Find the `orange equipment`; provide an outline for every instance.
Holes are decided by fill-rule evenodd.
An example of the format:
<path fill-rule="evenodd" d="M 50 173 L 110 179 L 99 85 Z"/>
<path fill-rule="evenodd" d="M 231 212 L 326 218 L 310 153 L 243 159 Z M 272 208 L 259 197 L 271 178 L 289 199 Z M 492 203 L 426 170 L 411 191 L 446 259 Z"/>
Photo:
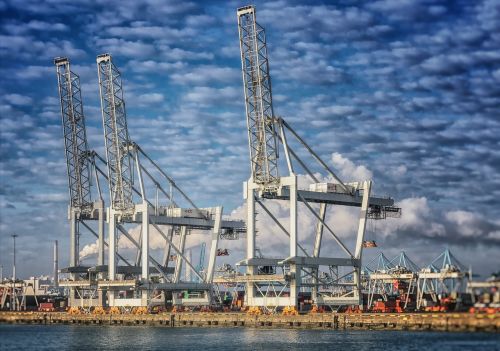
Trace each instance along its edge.
<path fill-rule="evenodd" d="M 97 315 L 102 315 L 106 314 L 106 310 L 104 308 L 100 306 L 97 306 L 93 309 L 92 314 Z"/>
<path fill-rule="evenodd" d="M 39 306 L 38 310 L 41 312 L 54 312 L 55 310 L 54 303 L 50 302 L 46 302 L 44 303 L 40 303 Z"/>
<path fill-rule="evenodd" d="M 375 301 L 375 303 L 371 310 L 372 312 L 385 313 L 401 313 L 403 312 L 403 308 L 401 306 L 402 302 L 398 297 L 397 299 L 385 301 Z"/>
<path fill-rule="evenodd" d="M 113 306 L 115 307 L 111 307 L 109 311 L 109 314 L 121 314 L 121 312 L 119 308 L 120 307 Z"/>
<path fill-rule="evenodd" d="M 295 306 L 286 306 L 283 310 L 282 314 L 287 316 L 298 315 L 298 311 L 296 310 Z"/>

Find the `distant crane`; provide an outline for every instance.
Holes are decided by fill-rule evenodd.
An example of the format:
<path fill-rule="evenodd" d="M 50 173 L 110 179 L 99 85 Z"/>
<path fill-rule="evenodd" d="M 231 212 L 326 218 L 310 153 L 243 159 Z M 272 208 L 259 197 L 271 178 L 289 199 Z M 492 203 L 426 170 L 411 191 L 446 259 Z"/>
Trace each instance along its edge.
<path fill-rule="evenodd" d="M 368 309 L 388 311 L 403 311 L 410 307 L 410 304 L 415 302 L 409 298 L 414 294 L 417 286 L 418 272 L 419 268 L 403 251 L 397 256 L 390 260 L 382 253 L 364 267 L 368 277 L 367 286 L 368 294 Z M 376 295 L 381 296 L 383 301 L 376 302 L 374 307 L 374 299 Z M 389 301 L 390 297 L 393 300 Z"/>
<path fill-rule="evenodd" d="M 426 295 L 430 296 L 434 303 L 439 303 L 438 299 L 439 295 L 448 295 L 452 293 L 456 294 L 464 291 L 467 284 L 466 280 L 470 279 L 469 275 L 466 268 L 451 252 L 448 247 L 426 267 L 420 270 L 418 276 L 417 309 L 423 307 L 426 300 Z"/>

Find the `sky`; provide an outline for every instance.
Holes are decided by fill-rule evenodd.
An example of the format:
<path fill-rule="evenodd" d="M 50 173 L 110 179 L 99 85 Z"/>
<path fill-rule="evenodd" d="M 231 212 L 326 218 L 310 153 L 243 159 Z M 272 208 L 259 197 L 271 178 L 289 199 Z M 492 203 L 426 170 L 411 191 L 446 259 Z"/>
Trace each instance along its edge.
<path fill-rule="evenodd" d="M 420 266 L 426 266 L 447 247 L 463 264 L 485 278 L 500 267 L 500 0 L 459 1 L 424 0 L 332 1 L 278 1 L 255 1 L 258 22 L 266 28 L 275 113 L 288 121 L 346 182 L 373 178 L 375 194 L 393 197 L 403 210 L 402 218 L 369 224 L 368 237 L 376 240 L 380 247 L 365 252 L 367 260 L 382 251 L 391 258 L 403 250 Z M 239 50 L 236 9 L 247 4 L 239 1 L 204 1 L 136 0 L 132 1 L 34 0 L 12 1 L 0 0 L 0 261 L 6 275 L 11 273 L 13 232 L 19 235 L 17 242 L 18 276 L 51 274 L 53 240 L 60 240 L 60 267 L 68 264 L 67 183 L 54 57 L 67 56 L 75 73 L 80 74 L 89 147 L 104 155 L 95 57 L 109 52 L 122 73 L 130 136 L 179 183 L 200 207 L 222 204 L 226 215 L 241 219 L 245 212 L 241 183 L 249 177 L 248 149 Z M 332 208 L 327 220 L 345 241 L 353 241 L 358 216 L 352 209 Z M 283 252 L 284 240 L 268 220 L 261 218 L 260 245 L 271 256 Z M 312 239 L 313 217 L 303 213 L 298 235 L 303 242 Z M 244 240 L 224 243 L 236 254 L 227 259 L 234 262 L 244 248 Z M 81 237 L 81 248 L 87 251 L 91 261 L 93 238 L 87 234 Z M 201 240 L 208 240 L 209 235 L 193 234 L 187 241 L 195 252 Z M 278 218 L 286 220 L 286 204 L 271 203 Z M 153 233 L 152 246 L 159 251 L 163 244 Z M 299 170 L 299 177 L 306 186 L 307 180 Z"/>

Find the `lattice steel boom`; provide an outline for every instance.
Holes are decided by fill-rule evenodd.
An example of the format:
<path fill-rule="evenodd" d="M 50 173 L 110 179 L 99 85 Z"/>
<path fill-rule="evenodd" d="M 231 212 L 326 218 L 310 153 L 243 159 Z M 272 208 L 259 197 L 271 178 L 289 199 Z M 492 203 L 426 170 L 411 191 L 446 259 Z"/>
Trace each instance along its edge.
<path fill-rule="evenodd" d="M 245 99 L 251 166 L 254 183 L 264 186 L 264 190 L 273 190 L 279 185 L 278 164 L 278 152 L 276 136 L 276 122 L 274 116 L 272 101 L 271 81 L 270 77 L 265 32 L 263 28 L 256 22 L 254 6 L 249 6 L 238 9 L 238 23 Z"/>
<path fill-rule="evenodd" d="M 85 126 L 79 76 L 70 70 L 70 64 L 68 58 L 60 57 L 54 60 L 57 69 L 58 85 L 59 94 L 60 98 L 63 132 L 67 165 L 67 171 L 69 184 L 70 206 L 84 212 L 92 206 L 90 186 L 90 165 Z"/>
<path fill-rule="evenodd" d="M 131 163 L 131 156 L 128 149 L 131 145 L 127 126 L 125 104 L 123 97 L 122 81 L 120 73 L 112 61 L 111 55 L 107 54 L 97 56 L 100 97 L 104 131 L 106 154 L 107 160 L 111 205 L 114 210 L 125 211 L 132 210 L 134 207 L 132 196 L 132 187 L 133 181 Z"/>

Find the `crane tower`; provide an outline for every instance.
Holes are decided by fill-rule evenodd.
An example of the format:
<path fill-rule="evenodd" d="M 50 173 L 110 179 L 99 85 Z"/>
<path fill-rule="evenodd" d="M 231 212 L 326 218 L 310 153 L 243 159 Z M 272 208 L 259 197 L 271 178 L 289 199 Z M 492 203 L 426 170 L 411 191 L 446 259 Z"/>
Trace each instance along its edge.
<path fill-rule="evenodd" d="M 107 54 L 97 56 L 99 88 L 101 100 L 104 134 L 106 154 L 106 158 L 108 165 L 108 172 L 111 203 L 114 210 L 127 211 L 133 210 L 134 204 L 132 200 L 132 180 L 131 157 L 129 149 L 131 145 L 127 125 L 125 105 L 123 94 L 121 74 L 111 59 L 111 55 Z"/>
<path fill-rule="evenodd" d="M 268 191 L 275 191 L 279 183 L 278 164 L 278 153 L 276 131 L 277 124 L 274 115 L 272 100 L 271 80 L 270 76 L 265 33 L 264 29 L 255 21 L 255 12 L 248 11 L 240 17 L 239 31 L 242 68 L 244 84 L 245 102 L 252 176 L 255 183 L 261 185 Z"/>

